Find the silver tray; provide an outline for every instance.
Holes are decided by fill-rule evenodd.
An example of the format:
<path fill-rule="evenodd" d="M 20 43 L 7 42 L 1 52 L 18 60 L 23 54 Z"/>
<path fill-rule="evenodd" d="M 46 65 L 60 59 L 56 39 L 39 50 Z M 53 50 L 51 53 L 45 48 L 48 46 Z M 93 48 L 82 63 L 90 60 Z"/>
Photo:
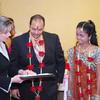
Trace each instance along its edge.
<path fill-rule="evenodd" d="M 22 75 L 20 76 L 21 78 L 26 80 L 27 79 L 41 78 L 52 77 L 56 76 L 52 73 L 41 73 L 43 74 L 31 75 Z"/>

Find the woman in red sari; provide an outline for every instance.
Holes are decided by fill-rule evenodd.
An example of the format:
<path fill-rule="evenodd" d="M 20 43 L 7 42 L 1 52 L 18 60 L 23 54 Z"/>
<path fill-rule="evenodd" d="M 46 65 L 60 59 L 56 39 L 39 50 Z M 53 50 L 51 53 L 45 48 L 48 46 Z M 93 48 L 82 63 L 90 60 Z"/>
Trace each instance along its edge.
<path fill-rule="evenodd" d="M 74 47 L 70 49 L 69 48 L 68 55 L 68 62 L 70 66 L 70 74 L 69 81 L 68 100 L 100 100 L 100 84 L 99 86 L 100 80 L 100 47 L 99 49 L 96 35 L 95 24 L 90 20 L 88 21 L 83 21 L 78 24 L 76 28 L 76 33 L 77 45 Z"/>

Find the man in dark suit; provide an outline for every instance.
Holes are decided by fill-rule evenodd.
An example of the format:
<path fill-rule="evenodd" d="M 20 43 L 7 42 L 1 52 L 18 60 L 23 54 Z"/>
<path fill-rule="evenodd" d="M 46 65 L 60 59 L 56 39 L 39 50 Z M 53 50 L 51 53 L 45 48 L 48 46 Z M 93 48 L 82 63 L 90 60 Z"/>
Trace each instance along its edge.
<path fill-rule="evenodd" d="M 12 43 L 12 47 L 11 60 L 13 67 L 16 67 L 16 70 L 21 74 L 27 69 L 32 71 L 38 74 L 48 73 L 52 73 L 56 76 L 55 77 L 45 78 L 40 78 L 32 80 L 28 80 L 24 82 L 20 85 L 19 84 L 18 89 L 13 89 L 11 93 L 12 93 L 13 96 L 19 99 L 19 95 L 20 96 L 20 100 L 57 100 L 57 83 L 62 83 L 63 79 L 65 63 L 64 55 L 62 49 L 59 39 L 59 37 L 55 34 L 49 33 L 44 31 L 45 21 L 44 17 L 38 14 L 31 17 L 30 22 L 29 31 L 26 33 L 22 34 L 22 35 L 15 38 L 14 39 Z"/>

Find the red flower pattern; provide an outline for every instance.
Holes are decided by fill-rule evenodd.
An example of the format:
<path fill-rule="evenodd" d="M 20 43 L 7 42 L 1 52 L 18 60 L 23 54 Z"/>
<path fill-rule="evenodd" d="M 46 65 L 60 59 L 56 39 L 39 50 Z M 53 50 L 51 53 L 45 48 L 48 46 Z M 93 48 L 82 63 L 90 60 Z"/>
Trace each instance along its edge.
<path fill-rule="evenodd" d="M 33 70 L 34 66 L 35 65 L 27 65 L 27 69 L 32 70 Z"/>
<path fill-rule="evenodd" d="M 92 83 L 92 79 L 88 79 L 87 81 L 89 85 L 90 84 Z"/>
<path fill-rule="evenodd" d="M 41 92 L 43 89 L 43 87 L 42 86 L 38 86 L 37 89 L 37 90 Z"/>
<path fill-rule="evenodd" d="M 39 56 L 43 57 L 45 54 L 45 52 L 41 51 L 39 51 Z"/>
<path fill-rule="evenodd" d="M 80 87 L 81 86 L 81 82 L 79 82 L 76 84 Z"/>
<path fill-rule="evenodd" d="M 79 76 L 81 75 L 81 72 L 76 72 L 76 75 Z"/>
<path fill-rule="evenodd" d="M 40 96 L 35 96 L 35 100 L 40 100 Z"/>
<path fill-rule="evenodd" d="M 91 68 L 87 68 L 87 73 L 91 73 L 92 71 L 92 69 Z"/>
<path fill-rule="evenodd" d="M 75 64 L 80 65 L 81 64 L 81 60 L 75 60 Z"/>
<path fill-rule="evenodd" d="M 92 90 L 91 89 L 87 89 L 87 93 L 91 95 L 92 94 Z"/>
<path fill-rule="evenodd" d="M 32 42 L 29 42 L 25 45 L 28 47 L 32 47 L 33 46 Z"/>
<path fill-rule="evenodd" d="M 26 56 L 28 57 L 26 58 L 32 58 L 32 53 L 28 53 Z"/>
<path fill-rule="evenodd" d="M 83 97 L 83 93 L 79 93 L 79 97 Z"/>
<path fill-rule="evenodd" d="M 32 86 L 31 89 L 32 92 L 35 92 L 36 91 L 36 87 L 34 86 Z"/>
<path fill-rule="evenodd" d="M 39 40 L 39 42 L 38 42 L 40 46 L 44 44 L 44 40 Z"/>
<path fill-rule="evenodd" d="M 41 68 L 44 68 L 45 67 L 45 63 L 43 62 L 39 64 L 40 69 Z"/>
<path fill-rule="evenodd" d="M 88 61 L 91 62 L 95 61 L 94 60 L 94 58 L 92 57 L 88 57 Z"/>
<path fill-rule="evenodd" d="M 40 100 L 40 96 L 38 92 L 40 92 L 44 89 L 43 88 L 41 85 L 41 84 L 38 86 L 34 86 L 34 84 L 31 88 L 31 91 L 34 93 L 36 93 L 35 100 Z M 31 52 L 27 53 L 26 57 L 27 55 L 27 58 L 31 58 L 28 60 L 31 62 L 32 55 L 31 48 L 33 44 L 31 43 L 33 42 L 29 42 L 25 45 L 30 49 L 29 51 Z M 35 65 L 30 63 L 30 65 L 27 65 L 26 68 L 30 70 L 33 70 L 34 66 Z M 39 63 L 40 70 L 41 69 L 45 67 L 45 63 L 43 62 Z M 44 51 L 40 51 L 38 52 L 40 57 L 42 57 L 46 54 L 45 53 Z M 44 40 L 39 40 L 38 43 L 41 47 L 44 43 Z M 42 81 L 42 78 L 40 78 L 40 81 Z"/>
<path fill-rule="evenodd" d="M 87 82 L 88 86 L 89 86 L 91 87 L 87 89 L 86 91 L 90 96 L 92 93 L 91 84 L 93 81 L 94 80 L 90 79 L 92 77 L 88 76 Z M 76 69 L 78 64 L 80 68 L 81 64 L 81 60 L 79 59 L 80 60 L 75 60 L 76 67 L 75 67 Z M 87 71 L 86 69 L 87 73 L 87 74 L 91 75 L 92 69 L 92 68 L 87 66 Z M 89 62 L 93 62 L 94 60 L 94 58 L 92 57 L 88 57 L 87 60 Z M 79 90 L 79 95 L 82 99 L 83 97 L 83 92 Z M 80 83 L 81 79 L 80 81 L 76 80 L 78 81 L 77 84 L 80 89 L 81 87 L 81 81 Z M 81 72 L 76 72 L 77 77 L 80 77 L 81 76 Z M 67 66 L 68 68 L 68 65 Z"/>
<path fill-rule="evenodd" d="M 70 70 L 70 66 L 68 62 L 67 64 L 66 62 L 65 69 Z"/>

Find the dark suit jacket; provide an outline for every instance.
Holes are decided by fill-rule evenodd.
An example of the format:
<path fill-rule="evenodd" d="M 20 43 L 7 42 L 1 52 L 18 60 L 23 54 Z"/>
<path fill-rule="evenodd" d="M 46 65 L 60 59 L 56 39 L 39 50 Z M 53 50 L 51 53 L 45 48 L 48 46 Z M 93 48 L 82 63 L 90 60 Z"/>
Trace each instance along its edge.
<path fill-rule="evenodd" d="M 58 36 L 56 34 L 52 34 L 47 32 L 43 32 L 43 36 L 45 44 L 45 56 L 43 60 L 43 61 L 45 64 L 45 68 L 43 69 L 43 73 L 53 73 L 55 74 L 55 78 L 53 79 L 48 79 L 43 81 L 43 93 L 42 91 L 41 95 L 43 94 L 45 93 L 49 96 L 45 99 L 47 100 L 51 100 L 50 96 L 54 95 L 56 96 L 57 89 L 57 85 L 58 81 L 60 84 L 63 80 L 64 71 L 65 63 L 64 55 L 62 50 L 60 42 Z M 29 33 L 25 33 L 22 35 L 17 37 L 13 40 L 12 47 L 11 60 L 13 67 L 16 67 L 16 71 L 18 71 L 20 69 L 26 69 L 26 67 L 29 63 L 29 59 L 26 56 L 27 52 L 28 54 L 28 49 L 26 45 L 29 40 Z M 33 70 L 34 72 L 39 73 L 39 63 L 37 59 L 33 48 L 32 51 L 32 55 L 33 53 L 32 60 L 32 64 L 36 65 L 34 66 L 34 70 Z M 25 90 L 23 89 L 28 88 L 29 88 L 26 84 L 30 83 L 28 82 L 30 81 L 25 81 L 27 82 L 22 83 L 20 87 L 20 89 L 23 96 L 25 94 Z M 24 97 L 28 99 L 25 99 L 26 100 L 31 100 L 31 98 L 29 99 L 29 95 L 28 98 L 26 97 Z M 26 90 L 28 91 L 28 93 L 26 91 L 27 96 L 28 95 L 29 91 L 30 90 Z M 42 96 L 41 96 L 41 100 L 42 100 Z M 23 91 L 24 93 L 24 94 L 22 93 Z M 44 97 L 43 99 L 45 100 Z M 54 100 L 56 100 L 55 98 Z M 25 85 L 22 85 L 23 84 Z"/>
<path fill-rule="evenodd" d="M 0 98 L 1 100 L 5 99 L 6 100 L 10 100 L 9 96 L 11 96 L 7 93 L 10 92 L 8 90 L 11 78 L 10 79 L 9 74 L 10 62 L 1 52 L 0 55 Z"/>

